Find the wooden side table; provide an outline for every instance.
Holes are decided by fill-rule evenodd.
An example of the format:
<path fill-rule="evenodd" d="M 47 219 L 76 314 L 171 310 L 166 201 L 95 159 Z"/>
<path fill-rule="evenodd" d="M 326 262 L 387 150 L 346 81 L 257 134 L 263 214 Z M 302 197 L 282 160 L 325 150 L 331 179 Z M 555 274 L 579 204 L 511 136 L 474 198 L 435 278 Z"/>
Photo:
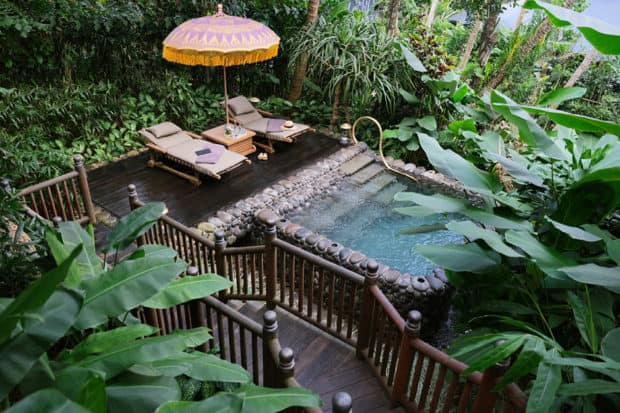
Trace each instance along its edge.
<path fill-rule="evenodd" d="M 246 133 L 244 135 L 234 138 L 230 135 L 226 135 L 225 130 L 225 125 L 220 125 L 220 126 L 201 132 L 202 137 L 213 142 L 221 144 L 225 146 L 229 150 L 236 152 L 245 156 L 255 152 L 256 148 L 253 143 L 253 137 L 255 136 L 255 132 L 246 129 Z"/>

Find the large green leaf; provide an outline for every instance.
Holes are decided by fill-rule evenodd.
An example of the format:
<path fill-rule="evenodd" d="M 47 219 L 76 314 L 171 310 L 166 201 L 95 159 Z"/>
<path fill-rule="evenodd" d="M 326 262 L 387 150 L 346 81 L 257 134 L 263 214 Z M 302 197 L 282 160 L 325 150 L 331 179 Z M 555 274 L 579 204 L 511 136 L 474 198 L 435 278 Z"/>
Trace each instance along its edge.
<path fill-rule="evenodd" d="M 403 44 L 401 44 L 401 49 L 403 56 L 410 67 L 415 71 L 423 73 L 428 71 L 417 56 Z"/>
<path fill-rule="evenodd" d="M 568 161 L 571 159 L 569 154 L 565 150 L 549 137 L 546 133 L 527 112 L 508 97 L 494 90 L 491 94 L 491 105 L 493 109 L 502 115 L 519 129 L 521 139 L 530 146 L 538 148 L 543 151 L 551 158 Z"/>
<path fill-rule="evenodd" d="M 475 243 L 470 243 L 463 245 L 447 245 L 443 246 L 435 245 L 420 245 L 414 248 L 415 251 L 439 266 L 454 271 L 460 272 L 467 271 L 465 272 L 483 273 L 488 271 L 500 264 L 501 260 L 498 255 L 483 249 Z"/>
<path fill-rule="evenodd" d="M 558 270 L 566 274 L 572 279 L 581 283 L 601 286 L 606 288 L 615 293 L 620 294 L 620 266 L 610 267 L 603 267 L 599 265 L 591 263 L 571 266 L 562 266 L 558 267 Z"/>
<path fill-rule="evenodd" d="M 556 355 L 550 355 L 549 352 L 545 358 L 546 363 L 563 367 L 577 367 L 607 375 L 620 383 L 620 363 L 614 361 L 610 359 L 602 361 L 592 361 L 584 358 L 570 357 L 560 357 Z"/>
<path fill-rule="evenodd" d="M 60 222 L 59 229 L 66 251 L 71 251 L 76 247 L 82 243 L 83 249 L 76 259 L 76 263 L 80 279 L 83 280 L 96 277 L 101 274 L 103 270 L 102 264 L 96 253 L 94 240 L 89 233 L 84 230 L 76 221 Z"/>
<path fill-rule="evenodd" d="M 490 152 L 486 157 L 497 162 L 513 177 L 520 181 L 534 185 L 538 187 L 546 189 L 547 185 L 544 184 L 544 180 L 539 176 L 529 170 L 513 160 L 507 158 Z"/>
<path fill-rule="evenodd" d="M 27 314 L 22 314 L 21 330 L 10 337 L 0 348 L 0 400 L 4 399 L 9 393 L 13 387 L 20 383 L 39 358 L 51 348 L 69 329 L 73 324 L 80 310 L 81 298 L 76 293 L 59 289 L 54 291 L 44 304 L 37 309 L 29 310 Z"/>
<path fill-rule="evenodd" d="M 599 20 L 580 13 L 575 12 L 569 9 L 557 6 L 538 0 L 528 0 L 524 3 L 523 7 L 527 9 L 543 9 L 551 22 L 557 27 L 575 26 L 593 46 L 603 54 L 615 55 L 620 54 L 620 29 L 609 24 Z"/>
<path fill-rule="evenodd" d="M 211 381 L 241 383 L 248 383 L 251 379 L 249 373 L 240 366 L 221 359 L 217 356 L 200 352 L 193 352 L 191 353 L 185 353 L 177 354 L 151 363 L 148 365 L 156 370 L 162 369 L 162 374 L 168 370 L 172 364 L 176 363 L 189 365 L 191 368 L 184 373 L 188 376 L 202 381 Z"/>
<path fill-rule="evenodd" d="M 11 334 L 13 330 L 25 314 L 35 311 L 46 302 L 55 291 L 57 285 L 63 281 L 67 276 L 72 265 L 83 248 L 79 245 L 58 267 L 42 276 L 20 293 L 18 297 L 9 303 L 0 315 L 0 345 L 4 343 Z"/>
<path fill-rule="evenodd" d="M 279 412 L 293 406 L 305 407 L 320 406 L 321 400 L 319 396 L 309 390 L 301 388 L 287 388 L 277 389 L 254 386 L 255 385 L 247 385 L 238 389 L 236 393 L 242 395 L 244 400 L 243 403 L 242 413 L 272 413 Z"/>
<path fill-rule="evenodd" d="M 610 358 L 620 363 L 620 328 L 615 328 L 607 333 L 601 342 L 601 346 L 602 352 L 605 356 Z"/>
<path fill-rule="evenodd" d="M 75 367 L 71 367 L 62 371 L 57 374 L 55 386 L 66 396 L 80 405 L 87 408 L 94 413 L 102 413 L 106 412 L 106 394 L 105 383 L 102 377 L 95 372 L 87 369 Z"/>
<path fill-rule="evenodd" d="M 518 357 L 504 375 L 500 381 L 496 386 L 496 390 L 500 390 L 509 384 L 516 381 L 522 377 L 530 373 L 541 362 L 545 355 L 545 346 L 543 341 L 537 338 L 529 336 Z"/>
<path fill-rule="evenodd" d="M 468 368 L 461 375 L 467 375 L 477 371 L 483 371 L 487 368 L 511 356 L 523 345 L 528 335 L 520 335 L 506 339 L 503 343 L 494 347 L 483 354 L 470 364 Z"/>
<path fill-rule="evenodd" d="M 420 143 L 426 154 L 428 159 L 438 171 L 446 175 L 457 179 L 467 188 L 483 194 L 490 195 L 501 188 L 497 179 L 494 175 L 479 169 L 473 164 L 451 150 L 444 150 L 435 139 L 423 133 L 418 134 Z"/>
<path fill-rule="evenodd" d="M 534 382 L 528 398 L 527 411 L 533 413 L 548 413 L 555 400 L 557 392 L 562 382 L 561 370 L 559 366 L 555 365 L 551 365 L 544 362 L 539 365 L 536 375 L 536 378 Z M 548 352 L 553 355 L 557 354 L 556 349 L 552 349 Z"/>
<path fill-rule="evenodd" d="M 71 252 L 66 247 L 60 239 L 60 235 L 50 228 L 47 228 L 45 234 L 46 242 L 50 250 L 51 254 L 54 258 L 57 265 L 59 265 L 68 258 Z M 74 288 L 78 286 L 81 281 L 81 279 L 76 262 L 74 261 L 67 271 L 67 275 L 64 282 L 68 288 Z"/>
<path fill-rule="evenodd" d="M 612 122 L 601 120 L 583 115 L 574 114 L 555 109 L 538 107 L 525 105 L 520 105 L 519 107 L 527 112 L 535 114 L 541 114 L 545 115 L 558 124 L 573 129 L 581 131 L 605 133 L 610 133 L 616 135 L 620 135 L 620 124 Z M 510 107 L 516 110 L 513 106 Z"/>
<path fill-rule="evenodd" d="M 417 120 L 418 125 L 423 128 L 429 131 L 435 131 L 437 128 L 437 123 L 434 117 L 429 115 L 418 119 Z"/>
<path fill-rule="evenodd" d="M 499 229 L 512 229 L 517 230 L 532 231 L 532 224 L 527 220 L 519 219 L 508 217 L 504 217 L 498 214 L 484 211 L 479 209 L 469 208 L 459 212 L 459 213 L 479 222 L 480 223 Z"/>
<path fill-rule="evenodd" d="M 209 398 L 202 401 L 195 402 L 189 401 L 174 401 L 165 403 L 156 410 L 155 413 L 238 413 L 242 413 L 244 399 L 243 401 L 242 395 L 231 393 L 220 392 Z"/>
<path fill-rule="evenodd" d="M 137 238 L 148 230 L 159 218 L 163 213 L 165 209 L 165 204 L 160 202 L 153 202 L 131 211 L 131 213 L 120 219 L 113 229 L 109 232 L 107 241 L 108 245 L 105 251 L 116 250 L 121 250 L 127 247 Z"/>
<path fill-rule="evenodd" d="M 158 328 L 143 324 L 119 327 L 111 330 L 92 334 L 87 337 L 79 343 L 71 350 L 66 352 L 61 355 L 60 360 L 74 362 L 79 361 L 90 355 L 95 354 L 102 353 L 113 349 L 120 345 L 135 341 L 136 339 L 152 335 L 158 331 Z"/>
<path fill-rule="evenodd" d="M 175 379 L 171 377 L 160 376 L 160 377 L 145 376 L 129 373 L 122 375 L 106 385 L 108 407 L 108 411 L 113 412 L 151 413 L 164 403 L 181 399 L 181 391 Z"/>
<path fill-rule="evenodd" d="M 401 88 L 399 91 L 399 92 L 404 99 L 409 103 L 412 104 L 417 103 L 421 100 L 414 95 Z"/>
<path fill-rule="evenodd" d="M 4 413 L 59 413 L 89 413 L 90 411 L 72 401 L 56 389 L 44 389 L 30 395 L 9 408 Z"/>
<path fill-rule="evenodd" d="M 82 329 L 94 327 L 106 322 L 109 318 L 117 316 L 138 306 L 143 302 L 159 292 L 182 272 L 187 267 L 183 261 L 171 261 L 170 256 L 174 251 L 165 247 L 160 247 L 157 251 L 150 249 L 150 253 L 141 258 L 129 259 L 122 261 L 101 277 L 85 281 L 82 286 L 86 292 L 84 305 L 76 324 L 77 328 Z"/>
<path fill-rule="evenodd" d="M 531 260 L 543 271 L 548 275 L 559 280 L 568 280 L 565 274 L 559 268 L 576 264 L 573 258 L 564 255 L 558 251 L 542 243 L 529 232 L 510 230 L 505 233 L 505 240 L 509 243 L 521 249 L 528 254 Z"/>
<path fill-rule="evenodd" d="M 412 192 L 401 192 L 394 195 L 394 200 L 400 202 L 407 201 L 415 203 L 419 205 L 415 207 L 408 207 L 394 208 L 398 212 L 406 215 L 423 216 L 439 213 L 454 213 L 459 212 L 466 208 L 468 205 L 465 201 L 440 194 L 428 195 Z"/>
<path fill-rule="evenodd" d="M 591 379 L 576 383 L 562 384 L 558 390 L 558 394 L 562 396 L 584 396 L 598 394 L 605 394 L 620 393 L 620 388 L 619 390 L 620 383 L 597 379 Z"/>
<path fill-rule="evenodd" d="M 228 289 L 232 286 L 232 282 L 216 274 L 205 274 L 196 276 L 187 276 L 173 281 L 161 291 L 143 303 L 143 306 L 153 308 L 169 308 L 188 301 L 209 296 L 219 291 Z"/>
<path fill-rule="evenodd" d="M 539 98 L 538 104 L 543 106 L 550 105 L 559 105 L 564 102 L 568 100 L 576 99 L 582 97 L 586 93 L 587 89 L 582 87 L 567 87 L 563 88 L 558 88 L 554 90 L 544 94 Z"/>
<path fill-rule="evenodd" d="M 546 219 L 559 231 L 567 235 L 571 238 L 577 240 L 588 242 L 595 242 L 602 241 L 600 237 L 596 235 L 577 227 L 565 225 L 551 219 L 547 217 Z"/>
<path fill-rule="evenodd" d="M 119 345 L 103 353 L 90 356 L 72 365 L 80 366 L 98 371 L 107 380 L 117 375 L 134 364 L 140 364 L 152 362 L 167 357 L 171 354 L 180 353 L 187 348 L 185 338 L 181 336 L 172 334 L 166 336 L 152 337 Z"/>
<path fill-rule="evenodd" d="M 522 257 L 522 255 L 511 248 L 503 242 L 503 239 L 497 232 L 485 229 L 470 221 L 450 221 L 446 227 L 450 230 L 459 233 L 463 235 L 472 241 L 480 239 L 484 241 L 487 245 L 500 254 L 510 257 Z"/>
<path fill-rule="evenodd" d="M 572 291 L 567 291 L 567 301 L 572 309 L 576 325 L 584 342 L 589 346 L 592 353 L 598 353 L 598 337 L 594 323 L 594 316 L 590 307 L 582 301 L 580 297 Z"/>

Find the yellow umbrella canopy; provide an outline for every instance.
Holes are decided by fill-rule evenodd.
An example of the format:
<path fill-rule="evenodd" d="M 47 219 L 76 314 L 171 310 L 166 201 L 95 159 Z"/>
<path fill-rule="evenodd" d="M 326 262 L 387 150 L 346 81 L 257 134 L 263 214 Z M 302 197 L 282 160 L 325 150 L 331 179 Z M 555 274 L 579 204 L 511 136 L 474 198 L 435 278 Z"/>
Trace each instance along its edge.
<path fill-rule="evenodd" d="M 186 65 L 219 66 L 224 66 L 224 95 L 227 102 L 226 79 L 226 67 L 258 62 L 270 59 L 277 55 L 280 39 L 273 31 L 266 26 L 253 20 L 224 14 L 220 3 L 217 13 L 211 16 L 206 16 L 189 20 L 176 27 L 166 38 L 163 42 L 163 58 L 169 61 Z M 228 113 L 226 109 L 227 119 L 228 124 Z"/>

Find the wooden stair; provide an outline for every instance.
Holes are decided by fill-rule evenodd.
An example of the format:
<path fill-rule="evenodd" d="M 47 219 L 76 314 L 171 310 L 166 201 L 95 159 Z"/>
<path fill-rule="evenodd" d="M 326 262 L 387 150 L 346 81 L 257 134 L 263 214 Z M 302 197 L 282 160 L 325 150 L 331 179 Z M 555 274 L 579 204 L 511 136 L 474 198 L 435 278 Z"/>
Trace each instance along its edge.
<path fill-rule="evenodd" d="M 357 413 L 404 412 L 401 408 L 391 409 L 389 400 L 383 388 L 366 363 L 356 358 L 354 348 L 345 344 L 293 315 L 281 310 L 276 310 L 278 316 L 279 334 L 281 346 L 293 348 L 295 355 L 295 375 L 301 385 L 314 391 L 319 394 L 323 402 L 324 412 L 331 412 L 331 399 L 337 392 L 344 391 L 349 393 L 354 400 L 353 411 Z M 241 313 L 262 324 L 262 315 L 266 308 L 261 303 L 249 302 L 239 308 L 239 303 L 234 301 L 229 303 L 238 308 Z"/>

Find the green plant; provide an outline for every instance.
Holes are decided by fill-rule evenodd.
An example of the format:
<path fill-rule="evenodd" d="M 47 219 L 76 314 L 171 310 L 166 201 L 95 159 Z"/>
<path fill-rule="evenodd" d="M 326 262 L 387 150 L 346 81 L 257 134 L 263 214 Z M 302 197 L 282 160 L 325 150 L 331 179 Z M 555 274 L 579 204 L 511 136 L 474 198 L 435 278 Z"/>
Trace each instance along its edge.
<path fill-rule="evenodd" d="M 60 223 L 58 232 L 48 230 L 46 238 L 58 267 L 38 279 L 13 300 L 5 299 L 0 302 L 0 396 L 9 412 L 39 411 L 43 405 L 46 411 L 58 410 L 79 412 L 92 411 L 180 412 L 224 408 L 231 412 L 252 411 L 275 412 L 293 405 L 318 405 L 318 397 L 303 389 L 267 389 L 250 384 L 250 375 L 240 367 L 194 349 L 211 338 L 206 328 L 178 330 L 164 336 L 155 336 L 156 328 L 142 324 L 131 313 L 141 308 L 167 308 L 214 293 L 231 285 L 229 281 L 213 274 L 176 278 L 188 267 L 171 248 L 155 245 L 140 246 L 123 260 L 118 258 L 119 253 L 150 228 L 163 212 L 164 204 L 153 203 L 134 210 L 109 232 L 104 258 L 113 258 L 112 268 L 102 264 L 95 252 L 92 228 L 84 230 L 75 222 Z M 180 375 L 199 381 L 237 383 L 203 400 L 181 402 L 183 394 L 176 379 Z"/>

